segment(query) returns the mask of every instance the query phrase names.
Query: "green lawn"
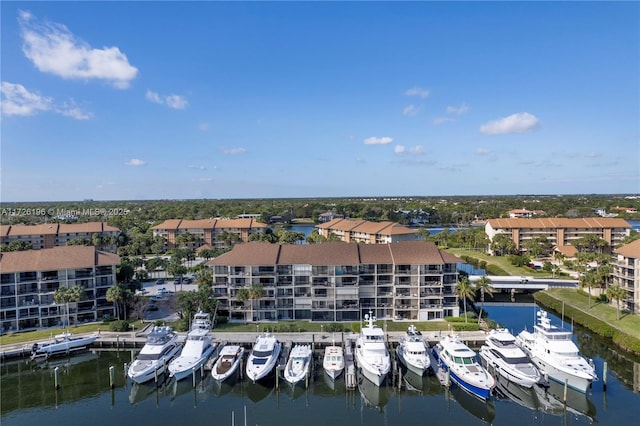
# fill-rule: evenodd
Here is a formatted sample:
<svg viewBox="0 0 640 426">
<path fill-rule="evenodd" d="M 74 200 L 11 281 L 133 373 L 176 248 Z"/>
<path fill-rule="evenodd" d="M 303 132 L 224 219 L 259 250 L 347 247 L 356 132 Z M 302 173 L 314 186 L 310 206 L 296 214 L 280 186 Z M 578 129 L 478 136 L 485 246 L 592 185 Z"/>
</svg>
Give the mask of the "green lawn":
<svg viewBox="0 0 640 426">
<path fill-rule="evenodd" d="M 261 332 L 266 331 L 297 332 L 295 331 L 314 332 L 329 331 L 332 324 L 337 324 L 342 327 L 344 331 L 359 331 L 360 327 L 360 322 L 329 323 L 298 321 L 281 321 L 272 323 L 250 323 L 246 324 L 234 323 L 227 323 L 216 326 L 215 331 L 222 332 L 254 332 L 258 330 Z M 448 330 L 449 323 L 445 321 L 428 321 L 422 322 L 418 321 L 410 323 L 404 322 L 383 321 L 376 321 L 376 325 L 383 328 L 386 322 L 387 331 L 406 331 L 409 324 L 414 324 L 418 330 L 425 331 L 429 331 Z"/>
<path fill-rule="evenodd" d="M 528 267 L 518 267 L 511 264 L 507 256 L 492 256 L 484 252 L 460 248 L 447 248 L 446 251 L 460 257 L 464 255 L 473 258 L 486 262 L 489 264 L 495 265 L 505 271 L 508 275 L 523 276 L 531 276 L 540 278 L 543 277 L 549 277 L 552 275 L 548 272 L 539 270 L 535 270 Z M 555 278 L 563 278 L 557 276 Z"/>
<path fill-rule="evenodd" d="M 14 333 L 0 336 L 0 345 L 8 345 L 49 339 L 52 335 L 60 334 L 67 330 L 74 334 L 78 334 L 95 332 L 99 329 L 104 332 L 109 330 L 108 324 L 100 323 L 97 322 L 69 328 L 56 327 L 47 329 Z M 139 330 L 144 326 L 141 322 L 137 321 L 132 323 L 137 331 Z"/>
<path fill-rule="evenodd" d="M 617 320 L 617 309 L 604 302 L 597 302 L 593 297 L 590 308 L 587 294 L 573 289 L 566 289 L 555 288 L 546 290 L 547 293 L 557 299 L 562 301 L 599 319 L 608 323 L 612 326 L 640 340 L 640 316 L 621 312 L 620 315 L 621 320 Z"/>
</svg>

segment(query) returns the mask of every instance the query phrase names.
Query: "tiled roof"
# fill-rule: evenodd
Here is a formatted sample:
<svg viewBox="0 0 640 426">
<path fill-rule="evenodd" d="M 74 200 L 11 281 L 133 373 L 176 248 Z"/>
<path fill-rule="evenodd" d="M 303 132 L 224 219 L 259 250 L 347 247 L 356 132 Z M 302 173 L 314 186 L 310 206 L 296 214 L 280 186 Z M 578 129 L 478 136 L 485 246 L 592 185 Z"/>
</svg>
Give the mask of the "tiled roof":
<svg viewBox="0 0 640 426">
<path fill-rule="evenodd" d="M 0 254 L 0 270 L 4 273 L 9 273 L 33 271 L 44 271 L 70 269 L 87 268 L 98 266 L 116 265 L 120 264 L 120 258 L 116 254 L 98 251 L 92 246 L 61 246 L 47 249 L 23 251 L 11 252 L 5 252 Z"/>
<path fill-rule="evenodd" d="M 405 241 L 389 244 L 358 244 L 342 242 L 329 242 L 317 244 L 303 245 L 292 244 L 282 245 L 254 242 L 235 245 L 232 250 L 207 263 L 209 265 L 221 265 L 240 266 L 244 265 L 259 266 L 279 264 L 286 265 L 300 264 L 317 265 L 346 265 L 369 264 L 438 264 L 464 262 L 454 255 L 440 251 L 434 243 L 421 241 Z"/>
<path fill-rule="evenodd" d="M 393 222 L 386 221 L 382 222 L 377 222 L 361 220 L 339 219 L 335 219 L 333 220 L 316 226 L 316 228 L 323 229 L 328 229 L 346 232 L 353 232 L 364 233 L 374 235 L 392 235 L 413 234 L 417 233 L 417 231 Z"/>
<path fill-rule="evenodd" d="M 556 250 L 562 254 L 567 257 L 574 257 L 576 256 L 578 252 L 577 248 L 571 245 L 566 245 L 564 246 L 560 246 L 556 247 Z"/>
<path fill-rule="evenodd" d="M 548 228 L 552 229 L 563 228 L 631 228 L 630 224 L 626 220 L 619 218 L 611 218 L 590 217 L 586 218 L 509 218 L 489 219 L 488 223 L 493 229 L 502 228 L 524 228 L 543 229 Z"/>
<path fill-rule="evenodd" d="M 87 222 L 89 223 L 66 224 L 61 224 L 55 223 L 36 225 L 4 225 L 0 226 L 0 236 L 19 236 L 42 235 L 70 234 L 73 233 L 89 233 L 112 232 L 118 232 L 120 229 L 108 225 L 104 222 Z"/>
<path fill-rule="evenodd" d="M 615 250 L 614 252 L 628 258 L 640 259 L 640 238 Z"/>
<path fill-rule="evenodd" d="M 205 229 L 209 230 L 214 229 L 227 229 L 231 228 L 244 229 L 248 229 L 265 228 L 267 225 L 252 218 L 228 219 L 215 219 L 210 219 L 191 220 L 183 219 L 172 219 L 166 220 L 160 224 L 153 227 L 151 229 L 160 230 L 176 230 L 181 229 L 185 230 L 194 229 Z"/>
</svg>

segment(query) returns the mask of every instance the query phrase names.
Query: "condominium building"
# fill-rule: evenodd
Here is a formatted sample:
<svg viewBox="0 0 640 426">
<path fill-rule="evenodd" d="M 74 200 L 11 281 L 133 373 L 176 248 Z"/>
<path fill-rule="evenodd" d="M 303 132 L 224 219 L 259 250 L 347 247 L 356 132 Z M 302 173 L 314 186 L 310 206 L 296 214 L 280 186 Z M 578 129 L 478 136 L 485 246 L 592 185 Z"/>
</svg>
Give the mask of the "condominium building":
<svg viewBox="0 0 640 426">
<path fill-rule="evenodd" d="M 213 296 L 219 300 L 219 313 L 228 315 L 230 321 L 297 320 L 326 321 L 358 321 L 371 309 L 379 319 L 400 320 L 440 320 L 447 316 L 456 316 L 460 313 L 454 289 L 458 279 L 457 264 L 461 259 L 438 249 L 434 243 L 419 241 L 406 241 L 390 244 L 353 244 L 334 242 L 306 245 L 281 245 L 255 242 L 237 245 L 230 251 L 209 262 L 213 275 Z"/>
<path fill-rule="evenodd" d="M 492 242 L 496 235 L 506 235 L 513 240 L 518 250 L 524 250 L 524 243 L 528 240 L 545 236 L 550 243 L 559 249 L 565 246 L 571 246 L 573 242 L 587 235 L 594 234 L 606 241 L 611 248 L 617 245 L 630 234 L 631 226 L 625 219 L 617 218 L 588 217 L 590 218 L 513 218 L 489 219 L 485 226 L 485 231 L 488 237 Z"/>
<path fill-rule="evenodd" d="M 0 225 L 0 245 L 8 244 L 14 241 L 23 241 L 30 244 L 33 249 L 46 249 L 59 246 L 64 246 L 70 241 L 77 239 L 84 239 L 90 242 L 94 242 L 94 236 L 100 237 L 98 246 L 102 249 L 110 251 L 115 251 L 118 236 L 120 233 L 120 229 L 108 225 L 104 222 L 89 222 L 87 223 L 74 223 L 76 224 L 53 223 L 37 225 Z"/>
<path fill-rule="evenodd" d="M 121 263 L 118 255 L 97 250 L 92 246 L 67 246 L 36 250 L 0 253 L 0 327 L 3 332 L 64 325 L 67 319 L 67 304 L 57 304 L 54 299 L 54 293 L 58 288 L 80 286 L 85 290 L 81 301 L 68 303 L 70 325 L 99 320 L 106 316 L 114 316 L 114 304 L 106 300 L 107 289 L 116 283 L 116 266 Z"/>
<path fill-rule="evenodd" d="M 393 222 L 374 222 L 362 220 L 354 220 L 338 218 L 325 223 L 320 224 L 315 227 L 322 236 L 327 237 L 331 234 L 338 236 L 341 241 L 372 244 L 385 244 L 403 241 L 412 241 L 419 240 L 420 236 L 417 230 L 411 229 Z"/>
<path fill-rule="evenodd" d="M 254 218 L 225 219 L 211 218 L 213 219 L 193 220 L 173 219 L 167 220 L 160 224 L 152 228 L 154 236 L 160 236 L 165 239 L 165 248 L 170 249 L 181 245 L 192 248 L 196 248 L 201 246 L 207 244 L 214 248 L 224 248 L 229 246 L 229 240 L 232 239 L 239 242 L 248 242 L 250 235 L 264 231 L 267 225 L 258 221 Z M 182 235 L 184 240 L 180 241 Z"/>
<path fill-rule="evenodd" d="M 620 301 L 620 308 L 640 315 L 640 239 L 620 247 L 614 251 L 616 259 L 613 263 L 612 284 L 616 284 L 627 291 L 627 297 Z"/>
</svg>

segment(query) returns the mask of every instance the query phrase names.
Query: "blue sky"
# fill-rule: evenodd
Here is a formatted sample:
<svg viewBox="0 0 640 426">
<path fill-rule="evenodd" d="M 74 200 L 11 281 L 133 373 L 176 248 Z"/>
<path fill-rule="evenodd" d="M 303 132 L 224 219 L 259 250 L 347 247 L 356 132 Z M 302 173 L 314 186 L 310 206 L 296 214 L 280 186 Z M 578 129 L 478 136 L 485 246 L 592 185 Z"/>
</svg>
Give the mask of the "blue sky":
<svg viewBox="0 0 640 426">
<path fill-rule="evenodd" d="M 1 199 L 7 201 L 95 200 L 440 195 L 622 193 L 640 193 L 640 7 L 638 2 L 442 2 L 1 2 L 1 61 L 2 98 Z"/>
</svg>

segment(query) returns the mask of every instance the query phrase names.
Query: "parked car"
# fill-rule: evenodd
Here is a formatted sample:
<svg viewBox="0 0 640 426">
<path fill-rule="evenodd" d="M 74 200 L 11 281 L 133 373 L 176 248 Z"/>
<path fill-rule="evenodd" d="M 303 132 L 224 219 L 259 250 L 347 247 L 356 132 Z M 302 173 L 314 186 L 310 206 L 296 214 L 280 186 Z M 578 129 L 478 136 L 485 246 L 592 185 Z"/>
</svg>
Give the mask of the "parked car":
<svg viewBox="0 0 640 426">
<path fill-rule="evenodd" d="M 192 279 L 187 277 L 183 279 L 183 283 L 186 284 L 190 284 L 192 281 Z"/>
<path fill-rule="evenodd" d="M 181 283 L 181 279 L 180 277 L 176 277 L 173 282 L 175 284 L 179 284 Z"/>
</svg>

